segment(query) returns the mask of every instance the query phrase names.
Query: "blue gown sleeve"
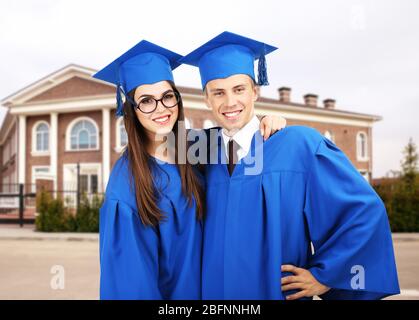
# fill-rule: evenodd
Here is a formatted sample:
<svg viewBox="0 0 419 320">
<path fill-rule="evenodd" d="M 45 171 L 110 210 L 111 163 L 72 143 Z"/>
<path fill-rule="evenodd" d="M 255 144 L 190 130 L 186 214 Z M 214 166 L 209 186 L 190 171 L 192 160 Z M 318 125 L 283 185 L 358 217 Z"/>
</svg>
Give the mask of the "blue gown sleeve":
<svg viewBox="0 0 419 320">
<path fill-rule="evenodd" d="M 154 228 L 146 227 L 142 224 L 137 212 L 125 202 L 119 200 L 106 198 L 100 210 L 100 299 L 122 299 L 126 300 L 137 299 L 162 299 L 158 283 L 159 264 L 158 261 L 158 236 Z"/>
<path fill-rule="evenodd" d="M 304 210 L 310 237 L 314 247 L 314 253 L 310 258 L 309 269 L 315 278 L 321 283 L 332 289 L 320 297 L 324 299 L 378 299 L 391 295 L 400 293 L 390 228 L 384 204 L 366 180 L 362 177 L 343 153 L 330 141 L 323 138 L 317 146 L 307 180 L 305 206 Z"/>
</svg>

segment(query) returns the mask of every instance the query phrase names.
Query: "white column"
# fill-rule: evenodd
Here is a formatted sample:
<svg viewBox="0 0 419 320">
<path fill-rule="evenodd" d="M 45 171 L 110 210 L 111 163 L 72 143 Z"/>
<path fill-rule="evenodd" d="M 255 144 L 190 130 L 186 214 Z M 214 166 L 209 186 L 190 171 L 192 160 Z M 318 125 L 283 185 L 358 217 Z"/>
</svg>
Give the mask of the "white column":
<svg viewBox="0 0 419 320">
<path fill-rule="evenodd" d="M 110 133 L 110 109 L 104 107 L 102 110 L 102 146 L 103 144 L 102 153 L 103 175 L 103 191 L 105 191 L 107 183 L 109 178 L 110 172 L 110 152 L 111 148 Z"/>
<path fill-rule="evenodd" d="M 57 190 L 58 176 L 58 114 L 54 112 L 50 114 L 50 146 L 49 144 L 50 151 L 50 172 L 52 176 L 53 174 L 54 180 L 54 190 Z"/>
<path fill-rule="evenodd" d="M 19 138 L 18 155 L 18 183 L 25 184 L 26 164 L 26 116 L 24 115 L 19 115 L 19 135 L 18 140 Z"/>
</svg>

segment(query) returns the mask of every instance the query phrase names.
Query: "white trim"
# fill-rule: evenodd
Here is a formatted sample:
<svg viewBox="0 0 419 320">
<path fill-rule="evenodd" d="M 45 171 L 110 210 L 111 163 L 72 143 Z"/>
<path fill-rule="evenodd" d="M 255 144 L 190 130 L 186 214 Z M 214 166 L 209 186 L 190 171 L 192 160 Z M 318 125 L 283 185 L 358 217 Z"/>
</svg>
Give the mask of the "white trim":
<svg viewBox="0 0 419 320">
<path fill-rule="evenodd" d="M 31 156 L 36 157 L 50 156 L 50 152 L 49 151 L 41 152 L 35 151 L 31 151 Z"/>
<path fill-rule="evenodd" d="M 103 172 L 103 184 L 104 188 L 102 189 L 106 189 L 106 185 L 108 181 L 110 173 L 110 162 L 111 154 L 110 150 L 111 146 L 110 139 L 110 132 L 111 128 L 110 121 L 110 110 L 106 108 L 102 108 L 102 129 L 103 127 L 102 136 L 102 144 L 103 150 L 102 154 Z"/>
<path fill-rule="evenodd" d="M 45 82 L 40 84 L 38 88 L 33 88 L 33 91 L 25 94 L 19 99 L 12 102 L 16 103 L 24 103 L 40 95 L 69 80 L 74 78 L 78 78 L 89 81 L 104 84 L 109 86 L 113 86 L 108 83 L 102 81 L 91 77 L 91 75 L 86 75 L 72 71 L 70 70 L 68 74 L 62 75 L 58 78 L 53 79 L 51 78 L 46 80 Z"/>
<path fill-rule="evenodd" d="M 17 157 L 18 153 L 18 126 L 16 123 L 15 128 L 15 132 L 11 134 L 11 137 L 14 139 L 10 139 L 13 141 L 14 147 L 14 154 L 11 155 Z M 17 182 L 17 170 L 15 170 L 16 172 L 16 178 L 15 182 Z"/>
<path fill-rule="evenodd" d="M 10 110 L 10 114 L 16 114 L 35 115 L 48 113 L 52 112 L 63 113 L 69 113 L 89 111 L 96 110 L 102 110 L 103 107 L 110 108 L 115 108 L 115 97 L 112 95 L 101 96 L 92 96 L 88 98 L 82 98 L 63 99 L 59 101 L 53 101 L 38 103 L 31 103 L 18 105 L 14 105 Z"/>
<path fill-rule="evenodd" d="M 120 126 L 121 124 L 124 125 L 123 118 L 124 117 L 119 117 L 118 119 L 117 117 L 115 128 L 116 139 L 115 146 L 114 150 L 119 153 L 123 151 L 126 146 L 127 145 L 121 145 L 121 141 Z"/>
<path fill-rule="evenodd" d="M 54 190 L 57 190 L 58 168 L 58 115 L 55 111 L 50 114 L 50 148 L 51 152 L 50 159 L 50 170 L 51 174 L 54 178 Z"/>
<path fill-rule="evenodd" d="M 26 153 L 26 116 L 24 115 L 19 115 L 19 135 L 18 140 L 19 138 L 18 155 L 18 182 L 24 184 L 25 182 L 26 156 L 25 151 Z"/>
<path fill-rule="evenodd" d="M 283 105 L 284 104 L 271 104 L 256 102 L 255 111 L 256 115 L 279 115 L 291 120 L 296 120 L 325 123 L 337 124 L 361 127 L 372 127 L 375 121 L 382 119 L 375 116 L 335 112 L 330 110 L 325 110 L 318 108 L 307 108 Z M 64 113 L 89 111 L 94 110 L 100 110 L 103 108 L 115 108 L 115 99 L 113 95 L 103 95 L 99 96 L 94 96 L 87 98 L 45 102 L 41 103 L 35 103 L 19 105 L 15 105 L 10 111 L 11 114 L 42 114 L 52 112 Z M 186 99 L 184 93 L 184 104 L 187 109 L 209 110 L 205 104 L 200 98 L 192 95 L 193 99 Z"/>
<path fill-rule="evenodd" d="M 355 144 L 356 148 L 356 153 L 357 161 L 361 162 L 365 162 L 369 161 L 369 157 L 368 140 L 368 135 L 367 133 L 363 131 L 358 131 L 360 132 L 357 132 Z M 359 140 L 361 135 L 364 135 L 365 139 L 365 154 L 364 158 L 361 154 L 361 150 L 359 150 L 358 141 Z"/>
<path fill-rule="evenodd" d="M 61 69 L 50 74 L 46 76 L 24 88 L 8 96 L 1 101 L 2 104 L 11 103 L 20 103 L 29 100 L 34 97 L 67 80 L 70 78 L 75 76 L 87 79 L 91 81 L 109 85 L 106 83 L 97 79 L 91 77 L 96 71 L 96 70 L 72 64 L 70 64 Z"/>
<path fill-rule="evenodd" d="M 99 128 L 95 120 L 90 117 L 85 116 L 81 116 L 74 119 L 70 122 L 68 126 L 67 126 L 65 139 L 66 141 L 65 151 L 68 152 L 77 152 L 92 151 L 96 151 L 100 150 L 99 142 L 99 135 L 100 133 Z M 96 148 L 82 149 L 71 149 L 71 131 L 74 125 L 78 122 L 83 120 L 91 122 L 94 126 L 96 130 Z"/>
<path fill-rule="evenodd" d="M 35 122 L 33 126 L 32 127 L 32 139 L 31 144 L 32 146 L 31 151 L 31 155 L 34 156 L 49 156 L 51 148 L 50 143 L 50 125 L 47 121 L 43 120 L 38 120 L 40 121 Z M 44 150 L 37 150 L 37 131 L 36 133 L 37 127 L 42 124 L 44 124 L 47 126 L 48 130 L 48 150 L 42 151 Z"/>
</svg>

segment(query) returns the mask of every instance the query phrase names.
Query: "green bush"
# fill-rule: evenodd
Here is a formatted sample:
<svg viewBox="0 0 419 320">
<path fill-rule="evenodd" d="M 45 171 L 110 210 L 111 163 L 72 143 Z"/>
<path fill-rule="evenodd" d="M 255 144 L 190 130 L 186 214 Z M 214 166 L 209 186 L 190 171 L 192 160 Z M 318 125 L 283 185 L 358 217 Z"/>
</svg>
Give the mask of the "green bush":
<svg viewBox="0 0 419 320">
<path fill-rule="evenodd" d="M 419 193 L 417 192 L 413 193 L 400 191 L 394 194 L 392 201 L 392 213 L 390 216 L 390 222 L 393 228 L 397 232 L 419 232 L 419 206 L 418 208 L 419 200 Z"/>
<path fill-rule="evenodd" d="M 411 138 L 404 151 L 405 156 L 401 163 L 401 173 L 395 178 L 391 178 L 383 179 L 379 185 L 374 186 L 376 191 L 382 199 L 385 204 L 387 211 L 392 231 L 395 232 L 419 232 L 419 176 L 417 170 L 417 166 L 418 156 L 416 151 L 416 147 Z"/>
<path fill-rule="evenodd" d="M 68 217 L 68 214 L 65 209 L 63 202 L 61 198 L 53 199 L 48 192 L 42 191 L 37 201 L 37 206 L 39 214 L 35 221 L 36 229 L 40 231 L 51 232 L 61 232 L 66 231 L 66 221 Z"/>
<path fill-rule="evenodd" d="M 75 218 L 76 232 L 99 232 L 99 210 L 102 203 L 101 198 L 97 195 L 93 195 L 92 200 L 89 200 L 87 196 L 83 194 L 81 199 L 80 206 Z"/>
<path fill-rule="evenodd" d="M 78 211 L 74 213 L 71 209 L 65 206 L 61 197 L 53 198 L 49 192 L 41 191 L 37 196 L 37 209 L 38 215 L 35 220 L 36 230 L 38 231 L 51 232 L 98 232 L 99 228 L 99 210 L 102 204 L 103 199 L 98 195 L 93 195 L 91 200 L 84 194 L 82 195 Z"/>
</svg>

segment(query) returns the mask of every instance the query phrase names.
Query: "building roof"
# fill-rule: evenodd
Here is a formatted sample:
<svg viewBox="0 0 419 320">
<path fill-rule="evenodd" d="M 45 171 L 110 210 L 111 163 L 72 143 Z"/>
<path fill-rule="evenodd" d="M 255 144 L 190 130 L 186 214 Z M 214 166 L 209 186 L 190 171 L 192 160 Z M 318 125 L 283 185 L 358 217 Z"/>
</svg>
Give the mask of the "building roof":
<svg viewBox="0 0 419 320">
<path fill-rule="evenodd" d="M 30 84 L 2 99 L 1 104 L 7 107 L 12 106 L 16 103 L 21 104 L 29 101 L 52 87 L 56 86 L 64 81 L 69 79 L 69 76 L 82 77 L 86 80 L 99 83 L 107 86 L 114 87 L 110 84 L 91 77 L 97 70 L 76 64 L 70 64 L 46 76 L 31 84 Z M 327 109 L 323 107 L 314 107 L 301 103 L 280 101 L 279 99 L 260 97 L 256 103 L 270 109 L 275 109 L 279 108 L 283 110 L 292 110 L 303 113 L 305 112 L 314 114 L 363 119 L 369 121 L 377 121 L 382 119 L 381 116 L 354 112 L 334 108 L 332 109 Z M 177 87 L 182 94 L 199 97 L 203 97 L 203 89 L 180 86 Z M 107 95 L 111 96 L 113 91 L 108 91 Z M 98 96 L 104 95 L 103 90 Z M 31 93 L 36 92 L 36 95 Z"/>
<path fill-rule="evenodd" d="M 289 102 L 284 102 L 277 99 L 270 98 L 264 97 L 260 97 L 256 102 L 280 106 L 288 106 L 300 108 L 305 108 L 299 110 L 303 111 L 305 110 L 310 112 L 315 111 L 326 113 L 332 113 L 337 114 L 335 113 L 351 116 L 362 116 L 363 118 L 367 117 L 373 119 L 371 120 L 378 121 L 382 119 L 381 116 L 363 113 L 359 113 L 353 112 L 337 109 L 326 109 L 322 107 L 310 107 L 306 105 L 301 103 Z M 178 86 L 177 88 L 181 93 L 195 95 L 203 95 L 202 89 L 188 87 Z"/>
</svg>

